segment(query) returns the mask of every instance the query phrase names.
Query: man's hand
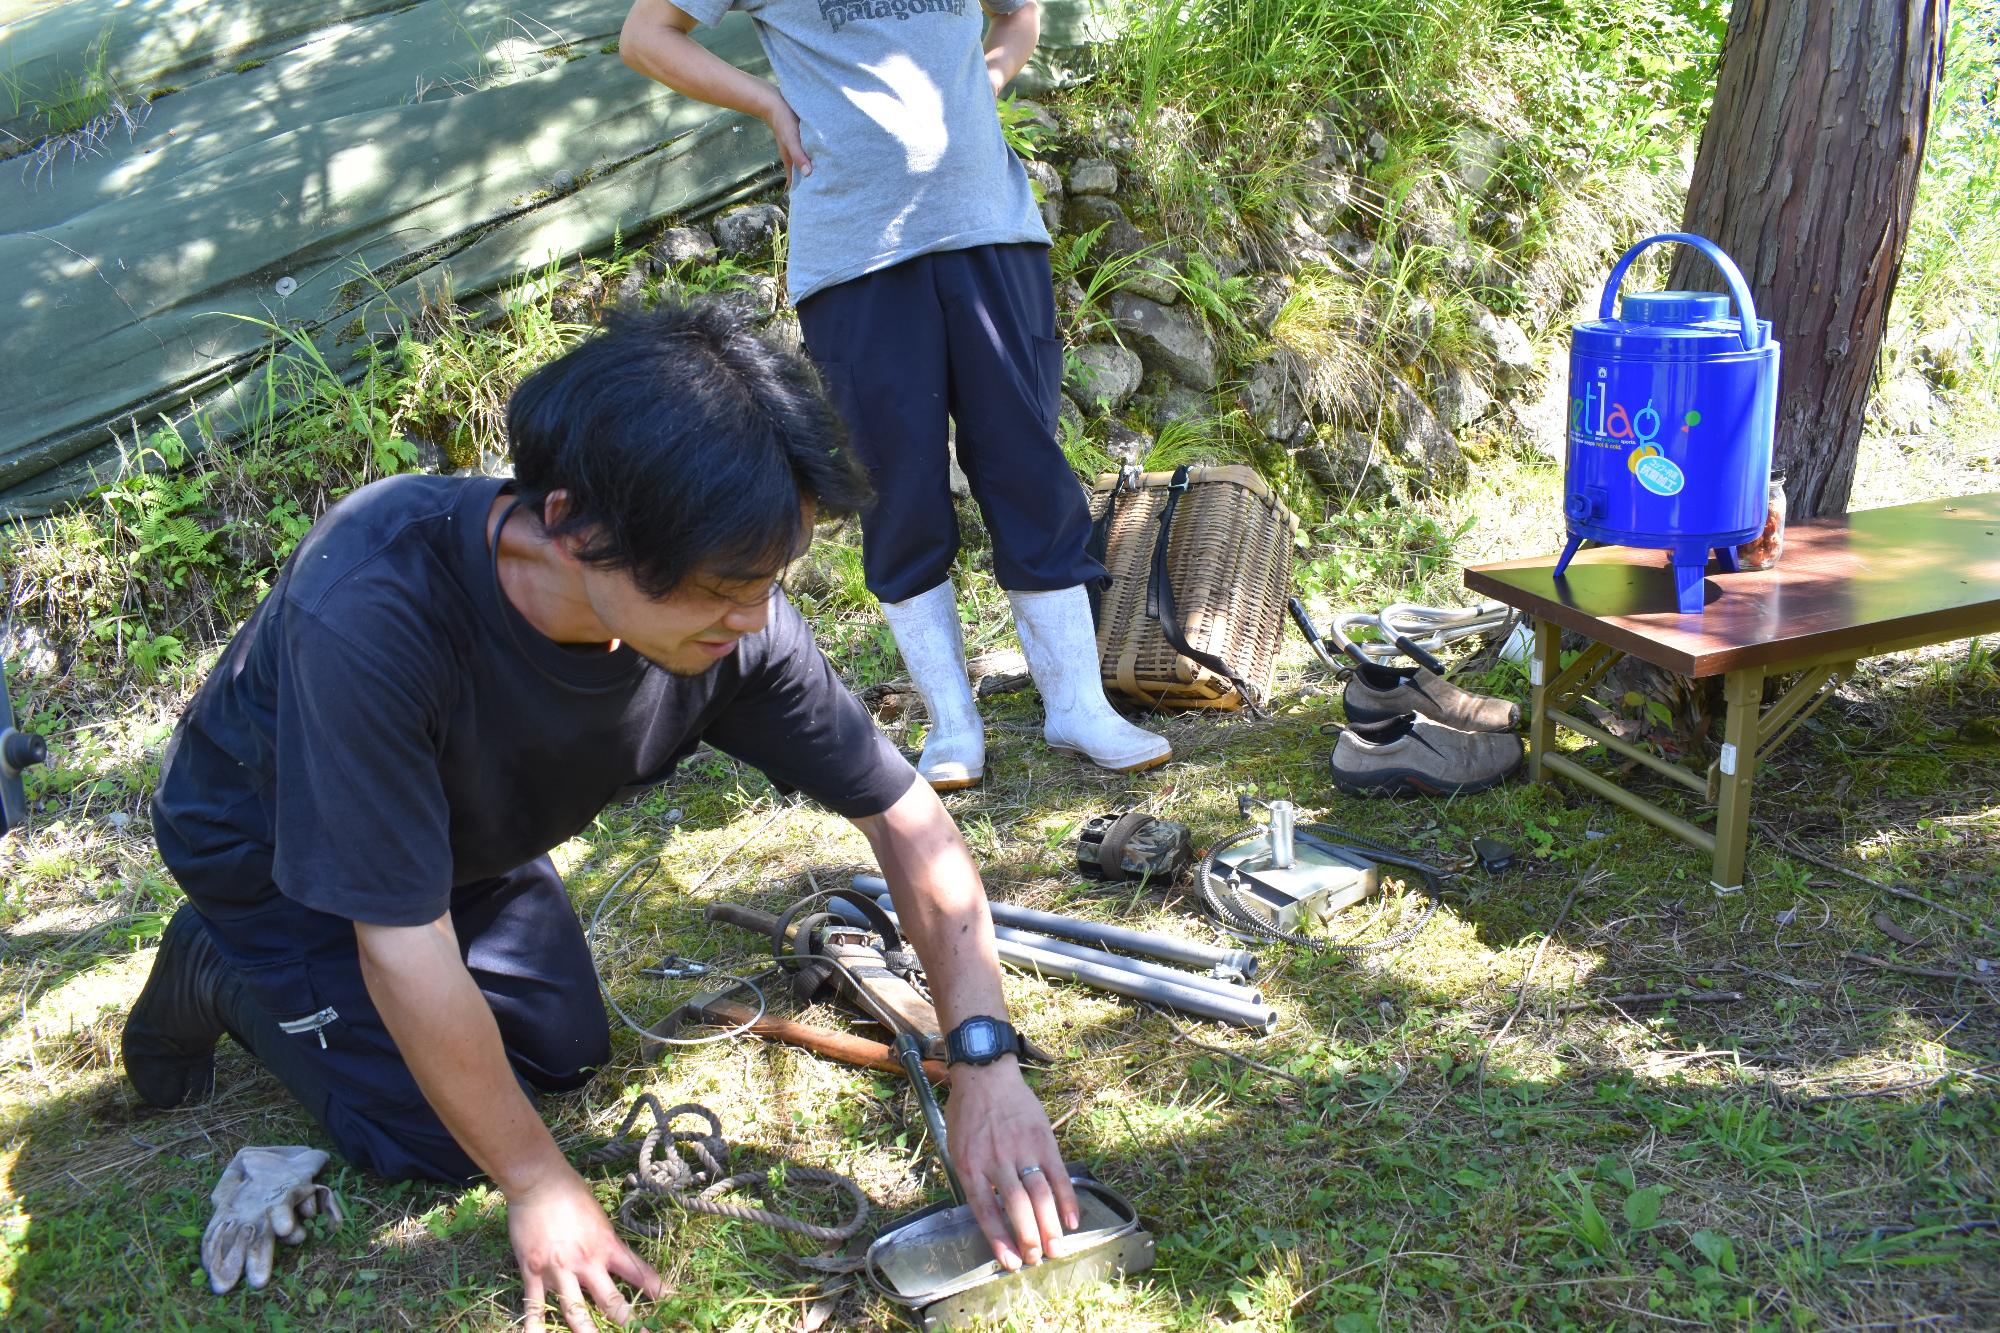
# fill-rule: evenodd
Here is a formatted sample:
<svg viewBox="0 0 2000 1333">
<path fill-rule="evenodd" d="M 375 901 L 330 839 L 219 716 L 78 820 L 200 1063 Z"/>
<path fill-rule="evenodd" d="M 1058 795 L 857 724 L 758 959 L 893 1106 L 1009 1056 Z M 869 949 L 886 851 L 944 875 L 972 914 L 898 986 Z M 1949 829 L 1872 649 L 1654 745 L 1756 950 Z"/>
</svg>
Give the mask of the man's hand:
<svg viewBox="0 0 2000 1333">
<path fill-rule="evenodd" d="M 797 115 L 776 87 L 769 82 L 738 70 L 690 38 L 697 20 L 667 0 L 635 0 L 621 31 L 619 50 L 621 58 L 629 67 L 680 93 L 706 103 L 756 116 L 771 129 L 790 183 L 795 177 L 810 176 L 813 164 L 802 148 Z"/>
<path fill-rule="evenodd" d="M 803 149 L 802 145 L 799 119 L 783 96 L 773 89 L 769 106 L 762 117 L 773 135 L 790 185 L 797 177 L 809 177 L 812 173 L 812 162 Z"/>
<path fill-rule="evenodd" d="M 634 1313 L 613 1279 L 623 1280 L 652 1300 L 664 1295 L 664 1280 L 617 1237 L 605 1212 L 585 1182 L 573 1171 L 564 1171 L 545 1183 L 508 1194 L 509 1237 L 523 1278 L 527 1333 L 541 1333 L 545 1328 L 545 1305 L 552 1300 L 571 1333 L 590 1333 L 594 1326 L 588 1305 L 593 1304 L 617 1325 L 626 1325 Z"/>
<path fill-rule="evenodd" d="M 1022 1078 L 1015 1058 L 1009 1055 L 989 1066 L 954 1065 L 946 1111 L 951 1154 L 971 1208 L 1002 1266 L 1010 1270 L 1065 1254 L 1063 1232 L 1076 1229 L 1081 1219 L 1074 1191 L 1044 1109 Z"/>
<path fill-rule="evenodd" d="M 660 1277 L 619 1240 L 592 1192 L 565 1160 L 514 1076 L 490 1008 L 464 967 L 449 914 L 423 926 L 390 927 L 356 923 L 358 954 L 368 991 L 429 1104 L 469 1157 L 498 1184 L 508 1200 L 510 1236 L 523 1277 L 528 1330 L 542 1330 L 544 1301 L 553 1298 L 573 1333 L 589 1333 L 592 1323 L 586 1298 L 622 1325 L 632 1310 L 611 1279 L 621 1278 L 651 1297 L 664 1290 Z"/>
<path fill-rule="evenodd" d="M 904 932 L 922 959 L 940 1021 L 947 1031 L 973 1015 L 1004 1018 L 1006 1011 L 993 932 L 982 885 L 962 838 L 930 786 L 912 774 L 911 786 L 888 811 L 854 821 L 870 842 L 887 880 Z M 1022 1079 L 1016 1057 L 1007 1055 L 987 1066 L 954 1065 L 947 1114 L 951 1151 L 971 1207 L 1001 1264 L 1010 1270 L 1060 1253 L 1062 1229 L 1078 1225 L 1077 1203 L 1044 1110 Z"/>
</svg>

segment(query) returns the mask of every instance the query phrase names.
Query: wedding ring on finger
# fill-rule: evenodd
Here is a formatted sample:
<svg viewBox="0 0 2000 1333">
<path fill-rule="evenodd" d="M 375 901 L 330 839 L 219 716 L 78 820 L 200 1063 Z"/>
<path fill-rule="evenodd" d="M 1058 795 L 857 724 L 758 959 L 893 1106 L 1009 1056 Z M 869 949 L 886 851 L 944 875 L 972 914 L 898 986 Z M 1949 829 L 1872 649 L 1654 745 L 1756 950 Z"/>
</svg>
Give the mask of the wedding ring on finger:
<svg viewBox="0 0 2000 1333">
<path fill-rule="evenodd" d="M 1044 1175 L 1044 1168 L 1039 1164 L 1031 1164 L 1019 1169 L 1017 1174 L 1024 1182 L 1032 1177 Z"/>
</svg>

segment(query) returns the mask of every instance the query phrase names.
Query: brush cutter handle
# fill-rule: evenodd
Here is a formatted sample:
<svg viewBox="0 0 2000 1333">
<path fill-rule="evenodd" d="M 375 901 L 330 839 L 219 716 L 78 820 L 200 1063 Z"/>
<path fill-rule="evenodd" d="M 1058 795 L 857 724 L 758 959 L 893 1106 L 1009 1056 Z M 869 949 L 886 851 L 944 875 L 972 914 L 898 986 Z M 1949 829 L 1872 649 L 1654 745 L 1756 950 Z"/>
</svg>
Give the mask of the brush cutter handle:
<svg viewBox="0 0 2000 1333">
<path fill-rule="evenodd" d="M 677 1024 L 702 1023 L 725 1027 L 743 1027 L 754 1036 L 791 1045 L 844 1064 L 891 1074 L 908 1074 L 908 1070 L 885 1044 L 850 1034 L 779 1018 L 757 1016 L 753 1008 L 729 998 L 708 998 L 692 1002 L 675 1016 Z M 949 1079 L 945 1064 L 935 1060 L 923 1060 L 920 1065 L 926 1078 L 941 1084 Z"/>
<path fill-rule="evenodd" d="M 1328 650 L 1322 636 L 1301 599 L 1295 595 L 1288 599 L 1288 607 L 1292 618 L 1311 649 L 1322 664 L 1330 670 L 1337 671 L 1345 669 L 1345 665 L 1336 659 Z"/>
<path fill-rule="evenodd" d="M 967 1197 L 950 1158 L 948 1136 L 943 1115 L 924 1070 L 920 1045 L 915 1037 L 905 1031 L 896 1036 L 894 1050 L 917 1094 L 925 1121 L 934 1143 L 955 1203 L 964 1204 Z"/>
<path fill-rule="evenodd" d="M 776 916 L 744 905 L 723 902 L 709 905 L 703 913 L 706 919 L 736 926 L 761 936 L 767 940 L 773 940 L 778 931 L 779 920 Z"/>
</svg>

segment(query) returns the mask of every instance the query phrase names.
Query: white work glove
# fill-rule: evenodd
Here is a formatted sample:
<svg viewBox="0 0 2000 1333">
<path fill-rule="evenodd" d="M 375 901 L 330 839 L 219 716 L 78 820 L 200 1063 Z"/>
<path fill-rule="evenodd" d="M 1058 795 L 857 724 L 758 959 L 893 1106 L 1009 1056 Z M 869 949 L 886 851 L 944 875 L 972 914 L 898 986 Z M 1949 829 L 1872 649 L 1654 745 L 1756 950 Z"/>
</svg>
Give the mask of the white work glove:
<svg viewBox="0 0 2000 1333">
<path fill-rule="evenodd" d="M 210 1194 L 216 1210 L 202 1238 L 201 1257 L 215 1294 L 225 1294 L 245 1277 L 251 1289 L 262 1289 L 271 1277 L 275 1239 L 295 1245 L 306 1239 L 305 1221 L 323 1211 L 338 1227 L 343 1215 L 330 1187 L 314 1183 L 314 1178 L 329 1160 L 326 1152 L 301 1146 L 244 1148 L 239 1151 Z"/>
</svg>

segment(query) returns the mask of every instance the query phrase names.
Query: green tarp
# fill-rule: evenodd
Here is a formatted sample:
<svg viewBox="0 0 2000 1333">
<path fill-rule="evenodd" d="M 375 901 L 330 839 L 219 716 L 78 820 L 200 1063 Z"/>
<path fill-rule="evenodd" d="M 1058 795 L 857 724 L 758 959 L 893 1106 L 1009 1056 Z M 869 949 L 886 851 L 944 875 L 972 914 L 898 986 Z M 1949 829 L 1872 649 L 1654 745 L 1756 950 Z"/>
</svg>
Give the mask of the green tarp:
<svg viewBox="0 0 2000 1333">
<path fill-rule="evenodd" d="M 210 0 L 78 0 L 52 5 L 0 1 L 0 63 L 21 103 L 90 67 L 100 40 L 109 78 L 140 120 L 112 125 L 101 143 L 22 153 L 0 163 L 0 518 L 46 511 L 117 471 L 136 436 L 200 403 L 224 426 L 274 342 L 274 326 L 312 337 L 336 372 L 353 367 L 366 340 L 428 295 L 481 293 L 547 264 L 602 250 L 665 216 L 704 213 L 773 179 L 776 157 L 760 123 L 680 98 L 629 70 L 612 51 L 626 0 L 420 0 L 396 8 L 364 0 L 217 4 Z M 748 21 L 736 15 L 698 38 L 735 64 L 768 73 Z M 1050 44 L 1079 40 L 1090 21 L 1087 1 L 1044 3 Z M 140 95 L 189 74 L 183 88 L 145 105 Z"/>
</svg>

